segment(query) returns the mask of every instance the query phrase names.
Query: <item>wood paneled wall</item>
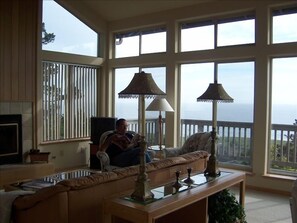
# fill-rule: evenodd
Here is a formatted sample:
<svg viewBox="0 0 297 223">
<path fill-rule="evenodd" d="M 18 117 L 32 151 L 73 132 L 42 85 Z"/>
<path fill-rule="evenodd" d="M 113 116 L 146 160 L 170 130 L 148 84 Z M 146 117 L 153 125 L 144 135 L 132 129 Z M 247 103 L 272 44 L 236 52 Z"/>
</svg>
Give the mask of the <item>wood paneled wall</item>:
<svg viewBox="0 0 297 223">
<path fill-rule="evenodd" d="M 0 101 L 34 101 L 35 96 L 36 62 L 38 19 L 38 0 L 0 0 Z"/>
</svg>

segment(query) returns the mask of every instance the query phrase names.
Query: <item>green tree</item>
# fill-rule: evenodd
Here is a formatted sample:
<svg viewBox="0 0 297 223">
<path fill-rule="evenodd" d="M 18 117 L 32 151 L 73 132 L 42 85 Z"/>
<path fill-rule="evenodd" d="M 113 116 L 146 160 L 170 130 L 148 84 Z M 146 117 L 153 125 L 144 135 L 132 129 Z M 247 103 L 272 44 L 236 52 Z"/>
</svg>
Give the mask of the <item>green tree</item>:
<svg viewBox="0 0 297 223">
<path fill-rule="evenodd" d="M 47 44 L 53 42 L 54 42 L 55 38 L 55 34 L 53 33 L 48 33 L 45 28 L 45 23 L 42 23 L 42 44 Z"/>
</svg>

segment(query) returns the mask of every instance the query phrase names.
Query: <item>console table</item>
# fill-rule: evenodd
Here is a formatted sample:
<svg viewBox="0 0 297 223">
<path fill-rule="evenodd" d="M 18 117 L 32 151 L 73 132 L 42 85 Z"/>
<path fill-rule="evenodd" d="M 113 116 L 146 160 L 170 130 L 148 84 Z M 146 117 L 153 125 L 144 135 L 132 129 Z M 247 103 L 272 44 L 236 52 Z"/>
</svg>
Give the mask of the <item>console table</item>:
<svg viewBox="0 0 297 223">
<path fill-rule="evenodd" d="M 245 185 L 245 173 L 231 170 L 233 171 L 224 171 L 221 176 L 213 179 L 209 182 L 201 183 L 192 188 L 183 190 L 171 195 L 170 188 L 168 193 L 160 187 L 151 190 L 156 195 L 154 201 L 145 204 L 127 199 L 129 196 L 115 197 L 106 200 L 104 205 L 105 217 L 105 222 L 110 222 L 117 223 L 115 222 L 156 223 L 202 222 L 207 222 L 208 218 L 207 214 L 208 208 L 208 197 L 218 192 L 235 185 L 239 183 L 240 190 L 239 203 L 244 207 Z M 163 195 L 158 195 L 158 193 L 163 193 Z M 202 178 L 204 174 L 200 174 Z"/>
</svg>

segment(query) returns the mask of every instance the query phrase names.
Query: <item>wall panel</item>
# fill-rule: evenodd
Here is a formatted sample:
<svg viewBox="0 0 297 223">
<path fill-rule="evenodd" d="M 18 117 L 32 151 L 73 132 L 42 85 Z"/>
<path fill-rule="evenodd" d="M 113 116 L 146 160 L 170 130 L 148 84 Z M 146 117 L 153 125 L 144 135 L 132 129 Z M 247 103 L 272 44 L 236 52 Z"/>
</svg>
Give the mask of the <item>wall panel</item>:
<svg viewBox="0 0 297 223">
<path fill-rule="evenodd" d="M 33 101 L 35 96 L 36 61 L 37 37 L 38 15 L 38 0 L 1 0 L 0 3 L 0 80 L 0 101 Z"/>
</svg>

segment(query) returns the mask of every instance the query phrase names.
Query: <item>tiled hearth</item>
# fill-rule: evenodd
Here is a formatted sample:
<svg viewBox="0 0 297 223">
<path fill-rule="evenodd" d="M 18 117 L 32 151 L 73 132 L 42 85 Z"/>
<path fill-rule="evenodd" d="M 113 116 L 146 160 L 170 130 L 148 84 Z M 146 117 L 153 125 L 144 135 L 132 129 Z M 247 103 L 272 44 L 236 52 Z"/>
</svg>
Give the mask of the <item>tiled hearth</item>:
<svg viewBox="0 0 297 223">
<path fill-rule="evenodd" d="M 32 150 L 33 142 L 33 135 L 32 131 L 33 121 L 33 113 L 32 102 L 0 102 L 0 115 L 19 114 L 23 115 L 22 116 L 22 129 L 23 149 L 23 154 L 27 153 L 31 148 Z"/>
</svg>

